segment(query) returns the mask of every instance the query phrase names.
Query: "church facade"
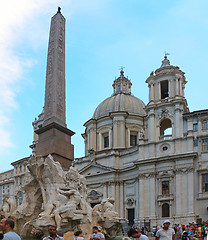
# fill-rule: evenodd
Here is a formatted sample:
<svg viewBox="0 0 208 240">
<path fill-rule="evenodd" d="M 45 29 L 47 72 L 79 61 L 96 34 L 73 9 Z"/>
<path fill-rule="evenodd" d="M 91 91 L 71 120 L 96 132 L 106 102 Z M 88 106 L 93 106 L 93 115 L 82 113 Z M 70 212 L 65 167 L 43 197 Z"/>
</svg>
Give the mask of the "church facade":
<svg viewBox="0 0 208 240">
<path fill-rule="evenodd" d="M 134 224 L 138 226 L 145 225 L 157 225 L 162 223 L 163 219 L 169 219 L 174 223 L 200 222 L 208 219 L 208 109 L 190 112 L 184 93 L 186 81 L 184 72 L 176 66 L 172 66 L 166 55 L 160 68 L 150 74 L 146 81 L 149 89 L 149 101 L 147 105 L 130 93 L 132 84 L 129 79 L 124 76 L 125 71 L 121 70 L 120 75 L 113 83 L 113 95 L 99 104 L 94 113 L 92 118 L 85 123 L 85 132 L 83 136 L 85 144 L 85 156 L 74 160 L 74 164 L 87 179 L 88 193 L 88 199 L 92 206 L 100 202 L 104 198 L 111 197 L 115 199 L 115 209 L 121 218 L 127 218 L 130 225 Z"/>
</svg>

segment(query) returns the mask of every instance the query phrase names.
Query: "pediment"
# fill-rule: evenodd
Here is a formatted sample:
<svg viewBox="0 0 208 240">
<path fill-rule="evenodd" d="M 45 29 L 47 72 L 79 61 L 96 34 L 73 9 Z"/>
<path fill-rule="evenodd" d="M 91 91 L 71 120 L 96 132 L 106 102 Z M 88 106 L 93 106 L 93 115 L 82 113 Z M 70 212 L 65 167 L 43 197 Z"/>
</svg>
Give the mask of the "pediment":
<svg viewBox="0 0 208 240">
<path fill-rule="evenodd" d="M 99 164 L 95 162 L 92 162 L 90 163 L 86 166 L 84 168 L 80 169 L 79 173 L 86 176 L 95 175 L 108 173 L 115 172 L 116 170 L 116 169 L 106 166 Z"/>
</svg>

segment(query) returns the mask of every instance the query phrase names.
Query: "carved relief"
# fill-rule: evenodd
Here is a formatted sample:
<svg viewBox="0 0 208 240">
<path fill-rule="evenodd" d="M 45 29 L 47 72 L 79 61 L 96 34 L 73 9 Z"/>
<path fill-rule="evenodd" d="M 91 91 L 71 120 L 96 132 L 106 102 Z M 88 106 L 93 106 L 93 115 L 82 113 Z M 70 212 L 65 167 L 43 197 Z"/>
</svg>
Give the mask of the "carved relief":
<svg viewBox="0 0 208 240">
<path fill-rule="evenodd" d="M 144 130 L 142 128 L 139 132 L 139 140 L 143 140 L 145 135 L 144 134 Z"/>
<path fill-rule="evenodd" d="M 126 200 L 126 204 L 130 207 L 134 205 L 135 203 L 135 199 L 133 198 L 129 198 Z"/>
<path fill-rule="evenodd" d="M 103 194 L 102 193 L 95 190 L 91 190 L 88 194 L 87 196 L 90 200 L 92 202 L 96 202 L 100 200 L 101 198 L 102 200 Z"/>
<path fill-rule="evenodd" d="M 172 118 L 173 116 L 172 112 L 170 110 L 166 109 L 162 109 L 157 115 L 157 118 L 160 120 L 164 118 Z"/>
<path fill-rule="evenodd" d="M 182 174 L 192 172 L 194 172 L 194 168 L 192 167 L 184 168 L 186 167 L 182 168 L 177 168 L 175 171 L 176 174 Z"/>
<path fill-rule="evenodd" d="M 156 175 L 155 172 L 150 172 L 152 173 L 140 173 L 138 176 L 139 179 L 148 178 L 156 177 L 154 176 Z"/>
</svg>

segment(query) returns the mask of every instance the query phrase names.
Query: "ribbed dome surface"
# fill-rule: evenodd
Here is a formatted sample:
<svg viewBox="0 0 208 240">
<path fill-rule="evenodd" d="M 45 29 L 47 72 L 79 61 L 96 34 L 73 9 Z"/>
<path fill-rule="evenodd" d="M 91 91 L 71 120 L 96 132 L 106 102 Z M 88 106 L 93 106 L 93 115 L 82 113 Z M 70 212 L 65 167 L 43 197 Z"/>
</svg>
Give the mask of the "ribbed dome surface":
<svg viewBox="0 0 208 240">
<path fill-rule="evenodd" d="M 108 113 L 114 112 L 125 111 L 130 113 L 135 114 L 142 116 L 146 115 L 144 110 L 145 104 L 139 99 L 131 95 L 120 93 L 122 94 L 117 94 L 106 99 L 102 102 L 99 104 L 94 113 L 93 117 L 94 119 L 98 119 L 104 116 L 108 116 L 110 114 Z"/>
</svg>

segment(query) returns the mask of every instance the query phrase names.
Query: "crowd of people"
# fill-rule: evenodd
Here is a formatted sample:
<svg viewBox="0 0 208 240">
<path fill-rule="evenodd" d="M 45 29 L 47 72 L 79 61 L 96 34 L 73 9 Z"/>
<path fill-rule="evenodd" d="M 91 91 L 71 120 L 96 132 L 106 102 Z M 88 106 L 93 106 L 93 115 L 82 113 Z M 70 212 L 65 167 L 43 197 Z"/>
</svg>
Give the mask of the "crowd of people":
<svg viewBox="0 0 208 240">
<path fill-rule="evenodd" d="M 208 227 L 208 223 L 204 222 L 201 224 L 197 224 L 193 222 L 186 225 L 182 224 L 173 224 L 171 228 L 172 230 L 173 228 L 176 240 L 203 240 L 206 238 L 207 238 Z M 154 237 L 157 237 L 157 232 L 163 227 L 161 226 L 154 226 L 153 229 Z"/>
<path fill-rule="evenodd" d="M 151 239 L 153 235 L 154 236 L 154 240 L 205 240 L 207 239 L 208 227 L 208 222 L 204 222 L 201 224 L 197 224 L 193 222 L 186 225 L 182 224 L 175 224 L 171 225 L 171 223 L 169 220 L 165 220 L 162 226 L 153 226 L 152 232 L 147 231 L 147 229 L 143 228 L 141 230 L 137 228 L 131 228 L 128 232 L 128 236 L 137 240 L 148 240 L 150 235 Z"/>
<path fill-rule="evenodd" d="M 180 224 L 174 224 L 171 226 L 170 220 L 166 220 L 163 222 L 163 226 L 153 226 L 152 231 L 154 236 L 154 240 L 206 240 L 208 231 L 208 223 L 203 222 L 202 224 L 190 223 L 188 225 Z M 18 234 L 17 235 L 14 231 L 15 222 L 11 219 L 5 218 L 0 221 L 0 228 L 4 234 L 0 234 L 0 239 L 7 240 L 21 240 Z M 105 240 L 104 234 L 100 232 L 97 226 L 92 227 L 92 233 L 85 239 L 81 230 L 74 231 L 74 240 Z M 149 240 L 150 233 L 143 228 L 139 229 L 140 228 L 130 228 L 128 232 L 128 237 L 138 240 Z M 50 226 L 48 230 L 49 235 L 42 240 L 64 240 L 64 238 L 58 235 L 56 226 Z"/>
<path fill-rule="evenodd" d="M 20 236 L 16 233 L 14 232 L 14 228 L 15 224 L 13 220 L 8 218 L 5 218 L 1 220 L 0 225 L 0 229 L 3 233 L 4 234 L 0 234 L 0 239 L 7 240 L 21 240 Z M 74 240 L 105 240 L 105 238 L 104 234 L 100 232 L 97 226 L 94 226 L 92 229 L 92 233 L 87 237 L 89 238 L 84 238 L 83 235 L 82 231 L 80 230 L 74 232 Z M 44 237 L 43 240 L 64 240 L 64 238 L 58 235 L 57 232 L 57 227 L 55 226 L 49 226 L 48 230 L 49 236 Z"/>
</svg>

